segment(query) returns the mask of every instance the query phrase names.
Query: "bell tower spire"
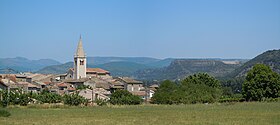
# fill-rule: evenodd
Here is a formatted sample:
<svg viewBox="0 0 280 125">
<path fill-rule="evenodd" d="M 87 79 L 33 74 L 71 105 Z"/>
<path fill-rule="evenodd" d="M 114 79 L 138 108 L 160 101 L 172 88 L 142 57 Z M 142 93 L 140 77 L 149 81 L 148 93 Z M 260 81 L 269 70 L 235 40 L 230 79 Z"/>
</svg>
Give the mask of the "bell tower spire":
<svg viewBox="0 0 280 125">
<path fill-rule="evenodd" d="M 80 37 L 77 48 L 76 52 L 74 56 L 74 77 L 72 78 L 76 79 L 85 78 L 86 76 L 86 57 L 83 47 L 82 42 L 82 38 L 80 34 Z"/>
</svg>

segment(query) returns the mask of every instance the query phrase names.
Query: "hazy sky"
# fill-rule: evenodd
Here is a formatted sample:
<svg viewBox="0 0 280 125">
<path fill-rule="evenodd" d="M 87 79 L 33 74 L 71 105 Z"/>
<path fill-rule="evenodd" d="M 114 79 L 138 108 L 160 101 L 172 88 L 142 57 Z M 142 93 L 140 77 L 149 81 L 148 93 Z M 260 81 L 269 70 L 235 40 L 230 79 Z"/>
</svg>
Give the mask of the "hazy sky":
<svg viewBox="0 0 280 125">
<path fill-rule="evenodd" d="M 92 0 L 16 0 L 0 0 L 0 58 L 21 56 L 31 59 L 51 58 L 62 62 L 71 61 L 77 46 L 80 34 L 82 34 L 84 48 L 86 52 L 87 56 L 117 56 L 166 58 L 171 57 L 196 58 L 252 58 L 268 49 L 280 49 L 280 0 L 176 0 L 100 0 L 96 1 Z"/>
</svg>

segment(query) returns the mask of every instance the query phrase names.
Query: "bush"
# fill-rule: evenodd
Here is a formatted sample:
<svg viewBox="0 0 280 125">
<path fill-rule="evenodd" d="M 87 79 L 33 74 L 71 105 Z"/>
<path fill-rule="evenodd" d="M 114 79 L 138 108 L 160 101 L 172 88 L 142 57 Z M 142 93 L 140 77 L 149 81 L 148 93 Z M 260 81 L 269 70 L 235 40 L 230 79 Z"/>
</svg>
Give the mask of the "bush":
<svg viewBox="0 0 280 125">
<path fill-rule="evenodd" d="M 85 106 L 88 102 L 89 101 L 85 98 L 77 94 L 73 94 L 75 93 L 71 94 L 68 94 L 63 96 L 63 100 L 64 104 L 70 105 L 73 106 L 77 106 L 83 104 L 85 104 Z"/>
<path fill-rule="evenodd" d="M 7 110 L 0 109 L 0 117 L 9 117 L 11 115 L 10 112 L 6 111 Z"/>
<path fill-rule="evenodd" d="M 113 93 L 112 94 L 110 99 L 109 102 L 114 105 L 134 105 L 141 104 L 142 100 L 139 96 L 133 95 L 128 91 L 126 90 L 118 90 Z"/>
<path fill-rule="evenodd" d="M 95 101 L 98 106 L 102 106 L 107 105 L 107 100 L 101 99 L 96 99 Z"/>
<path fill-rule="evenodd" d="M 61 95 L 54 93 L 46 92 L 42 92 L 42 93 L 36 96 L 36 99 L 42 103 L 59 103 L 63 100 L 62 99 Z"/>
</svg>

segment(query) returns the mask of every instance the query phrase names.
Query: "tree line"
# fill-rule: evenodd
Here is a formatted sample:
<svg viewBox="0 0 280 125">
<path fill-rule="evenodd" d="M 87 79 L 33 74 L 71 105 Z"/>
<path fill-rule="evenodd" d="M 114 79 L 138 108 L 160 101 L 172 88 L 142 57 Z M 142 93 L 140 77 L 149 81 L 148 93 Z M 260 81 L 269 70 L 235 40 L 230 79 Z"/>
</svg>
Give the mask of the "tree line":
<svg viewBox="0 0 280 125">
<path fill-rule="evenodd" d="M 270 67 L 263 64 L 256 64 L 247 74 L 247 75 L 244 81 L 241 77 L 232 82 L 241 83 L 243 87 L 237 87 L 231 84 L 222 87 L 220 81 L 213 77 L 205 73 L 200 73 L 189 76 L 183 80 L 178 82 L 174 82 L 167 80 L 161 83 L 161 85 L 152 98 L 152 103 L 159 104 L 183 104 L 206 103 L 220 102 L 237 101 L 252 101 L 273 100 L 277 100 L 280 96 L 280 76 L 277 72 L 272 71 Z M 234 94 L 231 89 L 234 88 L 235 93 L 241 93 L 239 94 Z M 239 82 L 242 81 L 243 83 Z"/>
</svg>

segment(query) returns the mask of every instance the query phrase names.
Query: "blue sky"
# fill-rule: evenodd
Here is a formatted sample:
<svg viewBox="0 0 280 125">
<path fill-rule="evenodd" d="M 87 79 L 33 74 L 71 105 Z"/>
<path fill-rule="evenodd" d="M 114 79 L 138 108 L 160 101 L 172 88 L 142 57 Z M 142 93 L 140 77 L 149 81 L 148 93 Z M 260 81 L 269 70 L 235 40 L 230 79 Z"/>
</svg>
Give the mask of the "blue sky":
<svg viewBox="0 0 280 125">
<path fill-rule="evenodd" d="M 0 41 L 1 45 L 0 54 L 0 58 L 21 56 L 31 59 L 51 58 L 63 62 L 71 61 L 77 45 L 80 33 L 82 34 L 84 47 L 87 56 L 104 56 L 145 57 L 166 58 L 170 57 L 191 58 L 252 58 L 261 53 L 267 50 L 280 48 L 280 0 L 110 0 L 46 0 L 0 0 Z"/>
</svg>

